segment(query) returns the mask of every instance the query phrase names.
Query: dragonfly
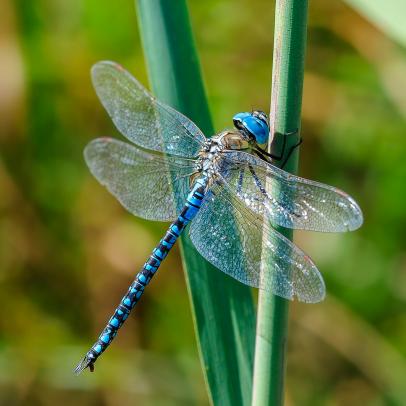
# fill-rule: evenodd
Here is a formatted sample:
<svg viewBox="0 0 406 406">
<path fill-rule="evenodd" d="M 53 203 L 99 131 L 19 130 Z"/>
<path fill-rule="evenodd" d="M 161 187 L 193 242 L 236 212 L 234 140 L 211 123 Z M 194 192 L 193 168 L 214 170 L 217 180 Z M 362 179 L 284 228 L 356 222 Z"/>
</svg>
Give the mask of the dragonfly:
<svg viewBox="0 0 406 406">
<path fill-rule="evenodd" d="M 167 255 L 188 224 L 190 238 L 198 252 L 215 267 L 244 284 L 261 289 L 287 299 L 313 303 L 323 300 L 325 296 L 325 286 L 322 276 L 313 262 L 302 250 L 277 231 L 276 227 L 327 232 L 341 232 L 354 230 L 360 227 L 363 221 L 361 209 L 352 197 L 337 188 L 295 176 L 276 166 L 274 161 L 282 158 L 266 152 L 269 133 L 268 115 L 261 111 L 238 113 L 233 118 L 234 128 L 225 130 L 207 139 L 200 129 L 184 115 L 153 97 L 131 74 L 115 62 L 103 61 L 92 66 L 92 79 L 97 95 L 118 130 L 131 144 L 110 138 L 96 138 L 86 146 L 84 153 L 86 163 L 97 180 L 111 192 L 128 211 L 139 217 L 149 220 L 172 222 L 166 232 L 135 278 L 99 337 L 74 370 L 78 374 L 88 367 L 93 372 L 95 362 L 111 343 Z"/>
</svg>

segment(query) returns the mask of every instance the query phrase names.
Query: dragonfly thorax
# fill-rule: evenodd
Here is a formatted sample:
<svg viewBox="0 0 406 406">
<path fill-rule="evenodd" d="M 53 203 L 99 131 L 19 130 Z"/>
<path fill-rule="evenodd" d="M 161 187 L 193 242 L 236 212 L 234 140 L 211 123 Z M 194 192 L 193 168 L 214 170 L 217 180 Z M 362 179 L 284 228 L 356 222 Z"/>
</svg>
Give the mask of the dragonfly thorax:
<svg viewBox="0 0 406 406">
<path fill-rule="evenodd" d="M 232 130 L 225 130 L 211 139 L 222 145 L 222 149 L 231 150 L 246 150 L 250 148 L 251 140 L 246 139 L 240 131 Z"/>
<path fill-rule="evenodd" d="M 251 148 L 251 142 L 245 139 L 239 131 L 233 130 L 226 130 L 205 141 L 203 148 L 199 152 L 195 167 L 195 172 L 190 179 L 191 185 L 195 183 L 196 179 L 204 177 L 207 187 L 209 187 L 215 182 L 218 177 L 218 174 L 221 173 L 222 157 L 225 151 L 239 150 L 243 150 Z"/>
<path fill-rule="evenodd" d="M 206 141 L 204 146 L 199 153 L 199 157 L 196 163 L 196 171 L 202 175 L 210 179 L 214 179 L 219 171 L 219 166 L 221 158 L 221 154 L 226 150 L 244 150 L 250 148 L 250 142 L 243 138 L 242 134 L 238 131 L 232 130 L 226 130 L 210 138 Z"/>
<path fill-rule="evenodd" d="M 199 157 L 196 162 L 196 171 L 202 175 L 209 178 L 213 178 L 216 172 L 218 162 L 220 155 L 224 148 L 224 146 L 216 136 L 206 141 L 203 149 L 199 153 Z"/>
</svg>

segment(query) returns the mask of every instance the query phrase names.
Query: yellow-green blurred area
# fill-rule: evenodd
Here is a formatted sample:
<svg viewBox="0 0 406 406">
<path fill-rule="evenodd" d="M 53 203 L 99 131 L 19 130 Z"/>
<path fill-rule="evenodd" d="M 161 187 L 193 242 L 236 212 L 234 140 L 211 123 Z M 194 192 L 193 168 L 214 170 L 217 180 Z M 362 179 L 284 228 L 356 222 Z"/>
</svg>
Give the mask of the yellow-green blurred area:
<svg viewBox="0 0 406 406">
<path fill-rule="evenodd" d="M 71 371 L 96 338 L 135 275 L 163 233 L 165 224 L 142 221 L 129 214 L 90 174 L 83 161 L 82 148 L 93 138 L 107 135 L 120 137 L 92 90 L 89 73 L 92 64 L 105 58 L 124 64 L 143 84 L 148 84 L 133 1 L 77 0 L 2 0 L 0 32 L 0 405 L 207 405 L 208 401 L 194 336 L 192 318 L 178 250 L 174 249 L 112 346 L 98 361 L 95 372 L 75 377 Z M 310 7 L 308 42 L 304 91 L 300 175 L 337 186 L 354 196 L 364 211 L 365 223 L 360 230 L 346 235 L 296 233 L 296 242 L 316 261 L 327 283 L 327 300 L 317 305 L 292 304 L 289 332 L 286 390 L 286 405 L 387 405 L 406 404 L 406 203 L 406 50 L 340 0 L 311 0 Z M 216 129 L 230 126 L 233 113 L 259 108 L 269 112 L 273 37 L 274 3 L 257 0 L 197 1 L 188 2 Z"/>
</svg>

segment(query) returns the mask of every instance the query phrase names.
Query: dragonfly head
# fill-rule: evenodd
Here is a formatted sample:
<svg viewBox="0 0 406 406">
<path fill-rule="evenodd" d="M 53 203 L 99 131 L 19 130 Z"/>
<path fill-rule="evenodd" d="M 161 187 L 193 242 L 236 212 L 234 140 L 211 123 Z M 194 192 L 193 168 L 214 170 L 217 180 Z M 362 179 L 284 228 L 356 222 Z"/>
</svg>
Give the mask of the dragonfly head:
<svg viewBox="0 0 406 406">
<path fill-rule="evenodd" d="M 235 127 L 239 130 L 243 137 L 249 140 L 254 140 L 258 144 L 267 144 L 269 136 L 269 131 L 268 116 L 262 111 L 256 110 L 251 113 L 245 112 L 236 114 L 233 118 L 233 122 Z"/>
</svg>

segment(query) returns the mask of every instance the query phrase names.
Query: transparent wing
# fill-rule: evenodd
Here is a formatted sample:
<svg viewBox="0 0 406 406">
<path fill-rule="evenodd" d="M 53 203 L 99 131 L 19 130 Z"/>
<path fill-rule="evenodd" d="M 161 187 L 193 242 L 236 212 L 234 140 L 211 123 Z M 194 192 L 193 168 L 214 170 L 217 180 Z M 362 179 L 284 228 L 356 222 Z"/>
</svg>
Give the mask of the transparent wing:
<svg viewBox="0 0 406 406">
<path fill-rule="evenodd" d="M 164 156 L 143 151 L 129 144 L 110 138 L 100 138 L 92 141 L 86 146 L 84 153 L 86 162 L 92 173 L 102 185 L 106 187 L 120 202 L 126 209 L 137 216 L 150 220 L 165 221 L 173 221 L 184 204 L 189 191 L 189 177 L 193 170 L 193 160 L 176 157 Z"/>
<path fill-rule="evenodd" d="M 221 171 L 230 188 L 246 206 L 256 213 L 261 215 L 266 212 L 273 224 L 288 228 L 328 232 L 338 232 L 351 231 L 360 227 L 363 221 L 361 209 L 352 197 L 338 189 L 331 186 L 294 176 L 250 154 L 240 151 L 225 153 Z"/>
<path fill-rule="evenodd" d="M 132 142 L 144 148 L 179 156 L 190 157 L 196 156 L 205 140 L 204 136 L 195 124 L 182 114 L 155 99 L 140 83 L 118 64 L 112 62 L 104 61 L 94 65 L 92 69 L 92 80 L 98 96 L 119 131 Z"/>
<path fill-rule="evenodd" d="M 246 285 L 257 287 L 288 299 L 292 299 L 296 296 L 300 301 L 313 303 L 323 300 L 325 293 L 325 286 L 321 275 L 309 257 L 304 254 L 301 250 L 275 230 L 267 224 L 269 220 L 267 213 L 262 217 L 247 209 L 223 180 L 222 184 L 213 186 L 204 199 L 200 210 L 191 225 L 190 234 L 192 241 L 200 253 L 210 262 L 219 269 Z"/>
</svg>

